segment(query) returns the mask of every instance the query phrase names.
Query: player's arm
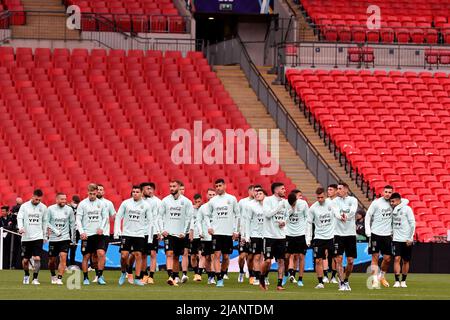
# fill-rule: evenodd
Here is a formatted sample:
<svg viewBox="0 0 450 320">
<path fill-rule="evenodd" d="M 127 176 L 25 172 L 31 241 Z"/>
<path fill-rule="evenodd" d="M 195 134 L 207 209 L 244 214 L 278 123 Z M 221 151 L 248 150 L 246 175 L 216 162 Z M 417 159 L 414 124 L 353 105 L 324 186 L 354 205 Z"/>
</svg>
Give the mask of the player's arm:
<svg viewBox="0 0 450 320">
<path fill-rule="evenodd" d="M 253 217 L 254 212 L 252 207 L 250 206 L 248 206 L 246 211 L 245 212 L 245 216 L 243 216 L 243 217 L 245 221 L 244 225 L 245 231 L 243 236 L 248 243 L 250 241 L 251 233 L 251 228 L 250 228 Z"/>
<path fill-rule="evenodd" d="M 204 215 L 204 221 L 207 228 L 208 229 L 212 228 L 211 222 L 214 208 L 211 202 L 213 200 L 209 200 L 211 201 L 207 203 L 207 206 Z"/>
<path fill-rule="evenodd" d="M 305 239 L 308 246 L 311 244 L 312 236 L 312 226 L 314 222 L 314 215 L 313 208 L 308 209 L 308 213 L 306 223 L 306 228 Z"/>
<path fill-rule="evenodd" d="M 371 237 L 371 223 L 372 217 L 374 213 L 377 209 L 375 200 L 374 202 L 372 202 L 368 209 L 366 213 L 365 222 L 365 232 L 367 237 Z"/>
<path fill-rule="evenodd" d="M 349 220 L 353 219 L 356 215 L 356 213 L 358 209 L 358 202 L 356 198 L 354 196 L 352 201 L 353 201 L 351 205 L 349 214 L 348 215 L 347 220 Z"/>
<path fill-rule="evenodd" d="M 19 234 L 20 232 L 21 234 L 25 233 L 24 226 L 24 206 L 21 206 L 18 213 L 17 218 L 17 226 L 19 230 Z"/>
<path fill-rule="evenodd" d="M 55 227 L 54 222 L 54 220 L 53 211 L 48 209 L 47 212 L 47 228 L 44 229 L 44 235 L 48 234 L 47 233 L 48 228 L 49 229 L 57 236 L 61 235 L 60 234 L 59 230 Z"/>
<path fill-rule="evenodd" d="M 48 239 L 47 233 L 48 223 L 48 210 L 49 209 L 45 208 L 43 213 L 42 222 L 42 230 L 44 239 Z M 57 234 L 59 234 L 59 231 L 57 231 Z"/>
<path fill-rule="evenodd" d="M 412 210 L 410 207 L 406 207 L 407 210 L 406 213 L 407 220 L 410 226 L 410 228 L 409 241 L 413 242 L 415 231 L 416 223 L 413 211 Z"/>
<path fill-rule="evenodd" d="M 164 201 L 162 201 L 158 209 L 159 216 L 160 222 L 160 229 L 163 236 L 167 236 L 167 230 L 165 230 L 166 226 L 166 217 L 167 209 L 166 202 Z"/>
<path fill-rule="evenodd" d="M 235 197 L 233 200 L 233 208 L 232 206 L 233 212 L 233 231 L 235 234 L 239 234 L 239 230 L 238 230 L 240 218 L 241 211 L 240 213 L 239 205 Z"/>
<path fill-rule="evenodd" d="M 70 212 L 69 213 L 69 226 L 71 237 L 71 243 L 76 243 L 76 224 L 74 212 L 73 210 L 69 208 Z"/>
<path fill-rule="evenodd" d="M 194 209 L 192 204 L 189 200 L 186 208 L 185 208 L 187 216 L 186 216 L 184 228 L 185 234 L 188 234 L 190 230 L 191 222 L 192 219 L 194 214 Z"/>
<path fill-rule="evenodd" d="M 279 203 L 275 205 L 274 206 L 269 198 L 265 198 L 263 202 L 263 204 L 264 210 L 263 210 L 265 218 L 270 218 L 272 217 L 279 211 L 283 208 L 284 208 L 284 203 L 283 201 L 279 201 Z"/>
<path fill-rule="evenodd" d="M 342 220 L 341 210 L 340 205 L 337 201 L 333 201 L 330 206 L 332 210 L 332 212 L 335 218 L 339 220 Z"/>
<path fill-rule="evenodd" d="M 76 220 L 76 222 L 77 228 L 80 234 L 81 235 L 86 233 L 83 226 L 83 221 L 84 211 L 84 207 L 83 205 L 79 205 L 77 209 Z"/>
<path fill-rule="evenodd" d="M 114 238 L 117 239 L 118 239 L 121 234 L 121 222 L 124 216 L 126 208 L 126 205 L 122 202 L 116 215 L 114 223 Z"/>
<path fill-rule="evenodd" d="M 195 229 L 196 227 L 198 232 L 200 236 L 200 237 L 204 238 L 207 231 L 203 230 L 203 221 L 204 217 L 203 216 L 204 206 L 201 206 L 197 212 L 196 222 Z"/>
<path fill-rule="evenodd" d="M 98 228 L 102 231 L 102 235 L 105 235 L 104 233 L 107 227 L 107 225 L 109 222 L 109 211 L 107 207 L 106 206 L 102 206 L 101 211 L 101 218 L 102 218 L 100 226 L 102 227 Z M 110 236 L 108 235 L 106 235 L 106 236 Z"/>
</svg>

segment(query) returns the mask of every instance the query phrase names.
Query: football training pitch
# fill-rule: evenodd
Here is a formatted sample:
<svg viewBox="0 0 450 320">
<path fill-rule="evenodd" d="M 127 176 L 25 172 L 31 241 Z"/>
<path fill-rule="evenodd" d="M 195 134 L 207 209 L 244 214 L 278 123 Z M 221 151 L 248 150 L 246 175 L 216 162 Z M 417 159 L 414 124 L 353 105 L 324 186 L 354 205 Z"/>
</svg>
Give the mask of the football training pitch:
<svg viewBox="0 0 450 320">
<path fill-rule="evenodd" d="M 256 286 L 248 285 L 248 279 L 243 283 L 237 283 L 237 273 L 229 273 L 230 280 L 225 280 L 225 287 L 219 288 L 207 285 L 205 274 L 202 282 L 192 282 L 193 273 L 189 273 L 190 281 L 177 287 L 171 287 L 165 283 L 167 277 L 165 272 L 157 272 L 155 276 L 155 284 L 139 287 L 126 283 L 120 287 L 117 283 L 120 273 L 116 271 L 106 271 L 104 275 L 107 285 L 103 286 L 93 283 L 88 286 L 81 285 L 80 289 L 69 290 L 65 283 L 69 275 L 65 274 L 63 286 L 50 285 L 50 274 L 47 270 L 41 271 L 39 278 L 41 285 L 22 285 L 23 271 L 17 270 L 5 270 L 0 272 L 0 299 L 71 300 L 106 300 L 110 299 L 125 300 L 170 300 L 174 299 L 185 300 L 321 300 L 334 300 L 338 299 L 347 300 L 375 300 L 379 299 L 396 300 L 424 300 L 429 299 L 450 300 L 450 275 L 424 274 L 410 274 L 407 280 L 408 288 L 392 288 L 393 282 L 393 275 L 389 274 L 388 279 L 391 284 L 391 288 L 382 288 L 378 290 L 368 290 L 366 283 L 369 275 L 360 273 L 352 275 L 350 279 L 351 292 L 338 292 L 336 284 L 326 284 L 324 289 L 318 290 L 314 288 L 317 283 L 314 273 L 306 273 L 304 279 L 305 287 L 299 287 L 295 284 L 287 283 L 285 291 L 280 292 L 276 291 L 276 274 L 271 272 L 269 291 L 263 292 Z M 90 271 L 90 280 L 94 279 L 94 273 Z"/>
</svg>

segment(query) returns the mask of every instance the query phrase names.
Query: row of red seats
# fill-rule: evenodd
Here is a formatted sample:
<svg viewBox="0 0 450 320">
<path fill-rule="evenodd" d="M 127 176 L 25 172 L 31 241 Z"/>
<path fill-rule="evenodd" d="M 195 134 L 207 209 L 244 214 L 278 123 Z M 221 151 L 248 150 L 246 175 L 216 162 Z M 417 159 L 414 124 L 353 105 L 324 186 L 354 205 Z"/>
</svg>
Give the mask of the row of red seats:
<svg viewBox="0 0 450 320">
<path fill-rule="evenodd" d="M 445 73 L 384 71 L 328 70 L 299 70 L 291 69 L 286 72 L 286 78 L 290 89 L 306 107 L 316 123 L 343 155 L 351 167 L 379 195 L 386 184 L 390 184 L 408 200 L 415 213 L 417 221 L 425 223 L 427 228 L 432 228 L 433 234 L 417 232 L 419 240 L 431 239 L 433 235 L 445 235 L 443 228 L 447 226 L 450 213 L 450 197 L 447 190 L 450 186 L 450 97 L 448 93 L 450 88 L 450 77 Z"/>
<path fill-rule="evenodd" d="M 129 194 L 130 184 L 148 179 L 154 180 L 161 188 L 161 194 L 167 193 L 168 180 L 173 177 L 185 181 L 188 197 L 198 190 L 204 191 L 212 185 L 212 180 L 219 176 L 227 177 L 230 192 L 240 197 L 245 196 L 247 184 L 260 183 L 267 189 L 273 180 L 282 180 L 290 189 L 295 186 L 281 171 L 274 177 L 261 177 L 259 165 L 174 165 L 170 152 L 174 144 L 171 140 L 173 129 L 184 128 L 192 132 L 194 121 L 202 121 L 203 129 L 217 128 L 223 131 L 228 128 L 249 128 L 248 124 L 200 52 L 190 52 L 184 57 L 177 51 L 131 51 L 94 49 L 90 52 L 83 49 L 68 50 L 60 49 L 51 52 L 47 49 L 18 48 L 14 51 L 1 47 L 0 52 L 1 59 L 12 55 L 16 63 L 0 68 L 0 119 L 3 125 L 0 130 L 1 170 L 5 188 L 0 184 L 0 196 L 12 198 L 16 193 L 27 197 L 33 189 L 29 186 L 41 186 L 47 194 L 46 201 L 51 201 L 56 191 L 84 194 L 86 185 L 89 181 L 101 181 L 111 193 L 107 196 L 117 204 Z M 89 61 L 95 57 L 104 61 L 116 59 L 115 69 L 95 69 L 80 63 L 61 68 L 28 66 L 23 68 L 19 64 L 34 62 L 44 57 L 49 61 L 61 59 Z M 144 74 L 145 63 L 158 67 L 154 74 Z"/>
<path fill-rule="evenodd" d="M 117 29 L 127 32 L 140 32 L 144 33 L 151 32 L 186 33 L 186 18 L 180 16 L 178 11 L 171 0 L 167 0 L 147 1 L 143 0 L 127 1 L 96 1 L 74 0 L 67 0 L 65 5 L 78 5 L 82 13 L 82 30 L 89 31 L 114 31 Z M 101 15 L 102 19 L 97 19 L 97 14 Z M 107 18 L 111 23 L 104 22 Z"/>
<path fill-rule="evenodd" d="M 21 1 L 22 0 L 1 0 L 0 3 L 0 8 L 6 10 L 10 11 L 12 12 L 12 16 L 10 20 L 9 20 L 11 24 L 16 25 L 23 25 L 25 24 L 25 20 L 24 7 Z M 4 21 L 0 21 L 0 28 L 8 28 L 9 24 Z M 2 11 L 1 9 L 0 12 Z"/>
<path fill-rule="evenodd" d="M 346 26 L 342 27 L 325 24 L 321 27 L 324 40 L 333 42 L 337 41 L 344 42 L 351 42 L 362 43 L 366 42 L 375 43 L 381 42 L 386 43 L 391 43 L 395 42 L 400 43 L 421 43 L 436 44 L 439 40 L 439 34 L 436 29 L 428 28 L 411 28 L 413 29 L 399 28 L 395 29 L 388 27 L 377 30 L 370 30 L 356 26 Z M 445 43 L 450 43 L 450 27 L 443 35 L 443 39 Z"/>
<path fill-rule="evenodd" d="M 450 43 L 450 28 L 447 28 L 448 16 L 448 10 L 443 15 L 440 10 L 433 14 L 429 15 L 423 10 L 415 8 L 418 12 L 403 11 L 393 7 L 396 3 L 388 3 L 392 10 L 383 9 L 382 14 L 380 19 L 381 25 L 379 29 L 368 29 L 367 25 L 369 18 L 369 14 L 367 14 L 367 4 L 350 2 L 352 1 L 347 1 L 337 6 L 326 1 L 304 0 L 302 4 L 306 10 L 317 30 L 323 37 L 326 41 L 357 42 L 383 42 L 390 43 L 394 42 L 403 43 L 427 43 L 434 44 L 440 42 L 440 34 L 444 43 Z M 405 8 L 407 6 L 400 6 L 400 9 Z"/>
</svg>

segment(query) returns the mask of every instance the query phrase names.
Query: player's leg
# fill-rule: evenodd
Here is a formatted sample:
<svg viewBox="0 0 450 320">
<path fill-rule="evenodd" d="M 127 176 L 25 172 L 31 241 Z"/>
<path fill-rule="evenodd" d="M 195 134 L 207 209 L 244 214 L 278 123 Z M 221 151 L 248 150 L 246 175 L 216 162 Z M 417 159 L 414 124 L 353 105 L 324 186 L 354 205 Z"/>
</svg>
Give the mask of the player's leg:
<svg viewBox="0 0 450 320">
<path fill-rule="evenodd" d="M 154 235 L 152 244 L 149 244 L 150 250 L 150 258 L 149 277 L 147 283 L 152 284 L 154 284 L 154 273 L 156 272 L 157 256 L 159 243 L 158 236 Z"/>
<path fill-rule="evenodd" d="M 178 285 L 177 277 L 179 280 L 180 264 L 180 255 L 182 255 L 182 252 L 177 254 L 178 253 L 174 251 L 172 258 L 173 264 L 172 262 L 173 267 L 173 271 L 174 283 L 175 286 L 179 286 Z"/>
<path fill-rule="evenodd" d="M 402 288 L 406 288 L 407 287 L 406 282 L 406 280 L 409 270 L 410 263 L 409 258 L 407 261 L 404 257 L 402 260 L 402 264 L 401 273 L 402 271 L 401 286 Z"/>
<path fill-rule="evenodd" d="M 386 275 L 389 269 L 390 264 L 392 259 L 392 243 L 391 239 L 388 235 L 387 237 L 383 237 L 381 244 L 382 244 L 380 249 L 383 256 L 383 259 L 381 265 L 381 270 L 379 279 L 381 283 L 384 287 L 389 287 L 390 285 L 388 281 L 386 279 Z"/>
<path fill-rule="evenodd" d="M 133 271 L 133 267 L 135 263 L 135 259 L 134 255 L 130 254 L 128 258 L 127 269 L 127 274 L 128 282 L 131 284 L 135 283 L 134 282 Z"/>
<path fill-rule="evenodd" d="M 123 285 L 124 284 L 127 277 L 128 266 L 129 258 L 129 252 L 127 249 L 123 248 L 123 245 L 121 245 L 121 249 L 119 250 L 121 255 L 121 261 L 120 259 L 121 269 L 121 275 L 119 279 L 119 285 Z"/>
<path fill-rule="evenodd" d="M 191 265 L 194 271 L 194 281 L 200 281 L 201 281 L 201 276 L 199 280 L 199 265 L 198 252 L 194 252 L 193 249 L 190 253 L 190 255 Z"/>
<path fill-rule="evenodd" d="M 265 254 L 265 255 L 261 262 L 261 274 L 259 280 L 259 285 L 261 289 L 265 291 L 269 289 L 268 288 L 266 285 L 266 278 L 270 269 L 272 257 L 270 253 L 269 254 Z"/>
<path fill-rule="evenodd" d="M 98 268 L 97 275 L 98 279 L 98 283 L 99 285 L 103 285 L 107 283 L 104 280 L 103 274 L 106 260 L 106 254 L 104 248 L 103 250 L 104 247 L 101 248 L 97 249 L 96 253 L 97 253 Z"/>
<path fill-rule="evenodd" d="M 255 276 L 254 265 L 253 266 L 254 256 L 252 249 L 253 250 L 254 249 L 250 248 L 250 251 L 247 256 L 247 263 L 249 275 L 249 284 L 253 284 Z"/>
<path fill-rule="evenodd" d="M 67 259 L 68 253 L 64 251 L 61 251 L 59 255 L 59 259 L 60 259 L 58 268 L 58 272 L 56 284 L 59 285 L 63 285 L 62 279 L 67 265 Z"/>
<path fill-rule="evenodd" d="M 283 261 L 283 266 L 286 266 L 286 268 L 284 268 L 284 273 L 282 276 L 282 282 L 281 286 L 284 286 L 287 282 L 289 278 L 289 274 L 290 270 L 287 270 L 290 268 L 291 260 L 291 254 L 287 252 L 284 256 L 283 258 L 284 262 Z"/>
<path fill-rule="evenodd" d="M 82 268 L 84 279 L 83 284 L 85 285 L 89 285 L 88 268 L 88 264 L 90 259 L 90 255 L 92 255 L 88 252 L 85 252 L 84 254 L 83 252 Z"/>
<path fill-rule="evenodd" d="M 141 255 L 141 279 L 144 284 L 148 283 L 148 279 L 149 277 L 147 267 L 148 254 L 147 256 L 145 249 L 144 251 Z"/>
<path fill-rule="evenodd" d="M 400 287 L 400 281 L 401 263 L 401 256 L 399 255 L 400 256 L 395 256 L 394 261 L 394 266 L 395 282 L 393 287 L 396 288 Z"/>
<path fill-rule="evenodd" d="M 56 249 L 54 243 L 50 243 L 49 246 L 49 258 L 48 267 L 51 274 L 51 284 L 56 284 L 57 278 L 56 274 L 57 264 L 57 259 L 55 249 Z"/>
<path fill-rule="evenodd" d="M 329 262 L 328 259 L 329 254 L 328 250 L 325 250 L 325 257 L 323 259 L 323 264 L 324 280 L 323 278 L 325 284 L 329 282 L 328 277 Z"/>
<path fill-rule="evenodd" d="M 98 281 L 98 257 L 96 252 L 95 252 L 91 255 L 90 264 L 91 268 L 94 269 L 95 273 L 96 276 L 92 282 L 95 283 Z"/>
<path fill-rule="evenodd" d="M 189 260 L 189 248 L 184 247 L 186 248 L 183 249 L 182 260 L 182 275 L 181 282 L 183 283 L 187 282 L 189 278 L 188 277 L 187 272 L 188 274 Z"/>
<path fill-rule="evenodd" d="M 252 268 L 254 279 L 252 285 L 259 285 L 260 278 L 261 272 L 261 254 L 259 253 L 254 253 L 256 254 L 252 254 Z"/>
<path fill-rule="evenodd" d="M 135 258 L 135 277 L 134 284 L 139 286 L 143 286 L 144 284 L 144 282 L 142 280 L 142 253 L 143 252 L 135 250 L 137 251 L 133 251 L 132 255 L 133 254 Z"/>
<path fill-rule="evenodd" d="M 299 271 L 297 283 L 298 286 L 303 286 L 303 279 L 305 263 L 305 254 L 301 253 L 298 255 L 298 259 L 299 263 L 298 262 L 299 267 Z"/>
<path fill-rule="evenodd" d="M 244 251 L 244 247 L 240 244 L 239 246 L 240 252 L 238 259 L 239 272 L 238 281 L 239 283 L 243 283 L 244 282 L 245 274 L 244 269 L 246 261 L 247 255 Z"/>
</svg>

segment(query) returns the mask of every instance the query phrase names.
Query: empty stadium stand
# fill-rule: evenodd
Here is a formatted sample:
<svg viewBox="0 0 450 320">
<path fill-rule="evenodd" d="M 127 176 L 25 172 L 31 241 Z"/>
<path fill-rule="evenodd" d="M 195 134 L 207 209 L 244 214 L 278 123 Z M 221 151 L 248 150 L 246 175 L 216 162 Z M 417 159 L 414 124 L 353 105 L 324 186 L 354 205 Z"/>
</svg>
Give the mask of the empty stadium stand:
<svg viewBox="0 0 450 320">
<path fill-rule="evenodd" d="M 435 235 L 445 235 L 450 227 L 450 196 L 448 192 L 450 185 L 450 79 L 447 73 L 385 71 L 381 70 L 370 71 L 340 70 L 302 70 L 290 69 L 285 73 L 290 92 L 297 97 L 319 132 L 324 131 L 324 141 L 336 147 L 343 156 L 351 171 L 355 170 L 357 179 L 361 179 L 379 194 L 385 184 L 390 184 L 407 199 L 414 210 L 418 222 L 416 234 L 419 241 L 433 241 Z"/>
<path fill-rule="evenodd" d="M 132 0 L 128 1 L 122 0 L 109 1 L 87 0 L 64 0 L 66 6 L 75 5 L 79 6 L 83 14 L 82 21 L 82 30 L 87 31 L 113 31 L 115 27 L 126 32 L 145 32 L 172 33 L 182 33 L 186 32 L 186 17 L 181 17 L 172 0 Z M 88 14 L 93 14 L 100 15 L 102 20 L 109 20 L 115 24 L 110 26 L 100 25 Z"/>
<path fill-rule="evenodd" d="M 128 198 L 131 184 L 148 180 L 156 182 L 158 187 L 157 194 L 167 194 L 169 179 L 176 178 L 185 182 L 187 196 L 211 186 L 212 181 L 220 176 L 228 179 L 228 191 L 239 196 L 246 196 L 246 189 L 249 183 L 261 183 L 267 188 L 271 180 L 281 180 L 290 188 L 295 187 L 289 178 L 281 171 L 270 179 L 260 176 L 260 165 L 219 164 L 207 165 L 175 165 L 171 158 L 171 150 L 175 142 L 170 141 L 173 129 L 184 128 L 192 132 L 194 120 L 203 120 L 203 129 L 249 128 L 247 122 L 203 56 L 201 52 L 189 52 L 185 58 L 179 51 L 131 51 L 94 49 L 90 52 L 86 49 L 39 49 L 0 47 L 0 167 L 0 197 L 5 203 L 12 202 L 18 194 L 28 199 L 34 187 L 42 188 L 45 193 L 45 201 L 52 202 L 56 192 L 63 191 L 70 195 L 76 193 L 84 195 L 87 183 L 93 181 L 105 184 L 109 197 L 117 206 L 123 198 Z"/>
<path fill-rule="evenodd" d="M 298 1 L 324 40 L 329 41 L 352 42 L 415 43 L 425 43 L 430 44 L 442 43 L 450 44 L 450 1 L 444 0 L 418 1 L 402 0 L 362 1 L 344 0 L 340 1 L 322 0 L 301 0 Z M 369 29 L 366 24 L 372 11 L 368 15 L 367 10 L 370 5 L 377 5 L 380 9 L 381 29 Z"/>
</svg>

